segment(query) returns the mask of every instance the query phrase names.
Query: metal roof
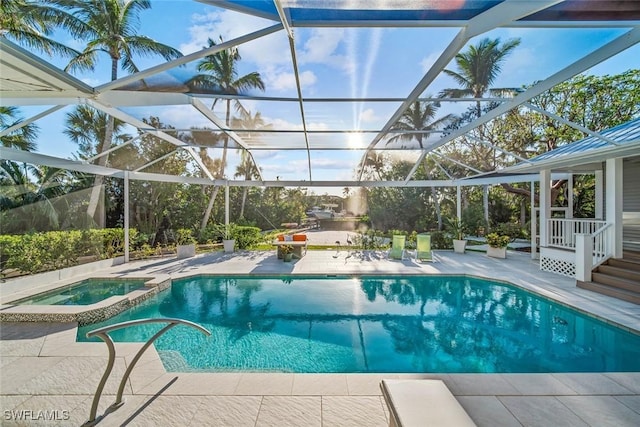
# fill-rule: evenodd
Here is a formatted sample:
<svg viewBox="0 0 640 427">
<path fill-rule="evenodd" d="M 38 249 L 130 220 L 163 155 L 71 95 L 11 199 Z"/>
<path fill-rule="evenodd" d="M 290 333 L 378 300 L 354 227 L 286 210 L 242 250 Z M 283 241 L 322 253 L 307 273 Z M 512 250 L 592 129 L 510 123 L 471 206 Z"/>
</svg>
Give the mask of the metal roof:
<svg viewBox="0 0 640 427">
<path fill-rule="evenodd" d="M 50 108 L 24 121 L 33 122 L 66 106 L 88 104 L 129 124 L 175 145 L 177 150 L 186 150 L 200 168 L 206 169 L 193 149 L 222 150 L 221 135 L 229 136 L 229 149 L 247 151 L 261 167 L 260 153 L 267 151 L 286 151 L 295 155 L 296 178 L 286 180 L 287 185 L 314 186 L 353 186 L 452 185 L 458 177 L 437 183 L 414 181 L 413 176 L 425 156 L 512 109 L 522 106 L 531 107 L 528 101 L 558 84 L 611 58 L 640 42 L 640 2 L 635 0 L 348 0 L 198 0 L 203 4 L 219 10 L 232 10 L 252 19 L 258 17 L 273 21 L 243 35 L 111 82 L 104 82 L 92 87 L 0 36 L 0 106 L 45 106 Z M 498 106 L 459 129 L 448 133 L 425 132 L 422 150 L 414 143 L 387 145 L 393 126 L 408 106 L 417 100 L 433 100 L 429 92 L 445 68 L 451 68 L 451 61 L 477 36 L 483 37 L 500 28 L 540 30 L 557 29 L 575 30 L 613 28 L 619 31 L 611 39 L 595 44 L 586 52 L 571 52 L 572 59 L 548 73 L 541 79 L 513 97 L 473 99 L 438 99 L 444 103 L 495 102 Z M 338 29 L 346 27 L 356 30 L 376 28 L 404 29 L 431 35 L 430 31 L 442 30 L 443 48 L 426 71 L 397 66 L 394 84 L 386 85 L 384 93 L 372 93 L 363 75 L 361 95 L 338 92 L 330 94 L 308 94 L 301 85 L 300 55 L 304 48 L 296 39 L 300 32 L 318 29 Z M 289 62 L 284 71 L 295 77 L 297 96 L 282 97 L 273 92 L 230 94 L 202 90 L 189 84 L 199 60 L 218 51 L 237 46 L 241 47 L 265 40 L 277 40 L 290 49 L 280 52 Z M 369 152 L 381 150 L 399 153 L 415 163 L 405 180 L 392 183 L 363 182 L 360 163 L 345 159 L 350 151 L 363 160 Z M 259 102 L 263 111 L 275 120 L 269 129 L 252 127 L 244 123 L 226 125 L 219 112 L 211 108 L 213 98 Z M 203 120 L 209 130 L 196 130 L 194 126 L 180 130 L 192 137 L 187 140 L 173 136 L 178 130 L 156 129 L 143 121 L 145 108 L 151 106 L 158 112 L 165 108 L 181 107 L 200 127 Z M 332 181 L 318 178 L 314 171 L 324 160 L 320 158 L 322 152 L 344 153 L 344 164 L 354 175 L 353 179 L 337 178 Z M 591 136 L 580 142 L 595 148 L 622 133 L 632 140 L 637 137 L 637 128 L 624 128 L 599 135 L 584 128 Z M 224 180 L 232 185 L 284 185 L 271 171 L 265 170 L 260 181 Z M 4 159 L 29 159 L 34 163 L 51 160 L 37 153 L 15 154 L 9 148 L 0 151 Z M 355 113 L 374 108 L 378 115 L 376 123 L 362 127 Z M 112 170 L 85 164 L 81 170 L 101 174 L 113 174 Z M 532 163 L 539 164 L 563 155 L 548 153 Z M 284 112 L 298 114 L 296 119 L 282 120 Z M 209 172 L 205 170 L 209 182 L 219 184 Z M 164 2 L 153 2 L 154 8 L 162 8 Z M 74 161 L 66 161 L 64 165 L 73 169 Z M 226 170 L 226 177 L 233 176 L 233 170 Z M 373 69 L 371 79 L 379 78 Z"/>
</svg>

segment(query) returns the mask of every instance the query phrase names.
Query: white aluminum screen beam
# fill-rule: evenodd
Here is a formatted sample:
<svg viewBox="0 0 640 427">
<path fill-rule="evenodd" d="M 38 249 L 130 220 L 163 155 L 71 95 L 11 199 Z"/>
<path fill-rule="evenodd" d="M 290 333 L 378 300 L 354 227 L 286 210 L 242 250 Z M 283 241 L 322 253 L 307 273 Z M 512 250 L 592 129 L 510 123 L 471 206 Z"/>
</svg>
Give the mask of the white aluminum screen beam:
<svg viewBox="0 0 640 427">
<path fill-rule="evenodd" d="M 311 159 L 307 125 L 306 126 L 306 121 L 304 105 L 301 88 L 299 72 L 297 61 L 296 57 L 295 46 L 293 38 L 289 38 L 289 42 L 292 61 L 296 83 L 296 88 L 299 100 L 299 107 L 301 116 L 307 155 L 309 177 L 309 181 L 312 181 L 312 174 Z"/>
<path fill-rule="evenodd" d="M 34 106 L 43 105 L 47 106 L 54 105 L 77 105 L 80 99 L 91 98 L 92 95 L 74 90 L 68 90 L 56 92 L 49 92 L 35 91 L 31 92 L 25 91 L 8 91 L 0 90 L 0 106 Z"/>
<path fill-rule="evenodd" d="M 434 154 L 446 160 L 454 163 L 460 166 L 470 170 L 479 174 L 484 173 L 484 172 L 472 167 L 472 166 L 466 164 L 434 151 L 432 151 L 431 154 Z"/>
<path fill-rule="evenodd" d="M 532 110 L 536 111 L 553 119 L 580 131 L 589 135 L 593 136 L 606 142 L 612 145 L 619 145 L 621 144 L 599 133 L 593 131 L 583 126 L 563 118 L 553 113 L 547 111 L 531 104 L 532 103 L 526 102 L 522 105 Z"/>
<path fill-rule="evenodd" d="M 461 29 L 455 37 L 445 49 L 420 81 L 384 126 L 381 131 L 370 143 L 367 152 L 373 149 L 386 133 L 399 119 L 407 108 L 420 96 L 472 37 L 519 19 L 544 9 L 554 4 L 559 3 L 563 0 L 506 0 L 469 20 L 465 27 Z M 361 179 L 364 170 L 361 166 L 359 179 Z M 367 157 L 365 152 L 363 159 Z"/>
<path fill-rule="evenodd" d="M 239 45 L 276 32 L 284 28 L 280 23 L 231 40 L 230 40 L 185 56 L 161 64 L 131 75 L 116 80 L 102 85 L 95 88 L 96 92 L 102 92 L 115 89 L 151 76 L 188 63 L 207 56 L 212 55 L 220 51 Z"/>
<path fill-rule="evenodd" d="M 186 143 L 176 138 L 154 128 L 150 125 L 117 109 L 105 106 L 97 102 L 90 100 L 86 100 L 87 104 L 137 128 L 144 132 L 148 133 L 179 147 L 183 147 L 191 156 L 196 163 L 209 179 L 213 180 L 214 178 L 205 165 L 200 157 L 194 152 L 192 148 L 188 147 Z"/>
<path fill-rule="evenodd" d="M 525 91 L 515 96 L 512 100 L 501 105 L 491 110 L 482 116 L 468 124 L 454 131 L 439 141 L 429 144 L 425 147 L 424 152 L 428 152 L 437 148 L 459 137 L 509 111 L 552 88 L 558 84 L 565 81 L 634 45 L 640 41 L 640 26 L 629 31 L 603 46 L 599 48 L 577 61 L 546 79 L 536 84 Z"/>
<path fill-rule="evenodd" d="M 233 131 L 225 129 L 226 127 L 223 121 L 211 110 L 202 102 L 196 98 L 190 97 L 191 104 L 203 115 L 219 128 L 239 145 L 246 150 L 256 168 L 260 180 L 262 181 L 263 179 L 260 169 L 257 164 L 253 155 L 250 151 L 250 148 L 242 138 Z"/>
<path fill-rule="evenodd" d="M 178 150 L 178 148 L 176 148 L 176 149 L 158 158 L 139 167 L 135 169 L 134 168 L 134 172 L 138 172 L 161 161 L 174 155 Z"/>
<path fill-rule="evenodd" d="M 37 165 L 41 165 L 60 169 L 74 171 L 96 175 L 115 177 L 122 178 L 124 174 L 122 170 L 97 165 L 89 164 L 83 162 L 60 158 L 27 151 L 13 149 L 4 147 L 0 147 L 0 159 Z"/>
<path fill-rule="evenodd" d="M 33 116 L 5 129 L 0 132 L 0 137 L 7 135 L 12 132 L 38 120 L 65 107 L 64 105 L 59 105 L 48 109 L 38 114 Z"/>
<path fill-rule="evenodd" d="M 465 137 L 486 146 L 496 150 L 499 151 L 504 154 L 509 155 L 521 161 L 526 162 L 530 162 L 530 160 L 522 157 L 510 151 L 497 146 L 491 143 L 467 134 Z"/>
<path fill-rule="evenodd" d="M 273 0 L 279 17 L 282 24 L 283 24 L 284 28 L 287 33 L 289 38 L 293 40 L 293 32 L 289 23 L 289 18 L 285 12 L 279 0 Z"/>
<path fill-rule="evenodd" d="M 97 159 L 126 146 L 129 145 L 142 137 L 139 135 L 117 146 L 111 148 L 103 152 L 89 158 L 84 161 L 88 163 L 92 162 Z"/>
</svg>

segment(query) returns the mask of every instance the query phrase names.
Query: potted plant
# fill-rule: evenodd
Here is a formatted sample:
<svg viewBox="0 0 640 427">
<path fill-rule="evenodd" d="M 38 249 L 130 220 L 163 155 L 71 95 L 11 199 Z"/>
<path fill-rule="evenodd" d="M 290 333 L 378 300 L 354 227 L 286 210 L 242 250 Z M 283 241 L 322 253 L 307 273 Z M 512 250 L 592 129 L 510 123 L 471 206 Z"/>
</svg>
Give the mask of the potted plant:
<svg viewBox="0 0 640 427">
<path fill-rule="evenodd" d="M 177 250 L 177 257 L 178 259 L 191 257 L 195 256 L 195 245 L 197 241 L 193 236 L 193 233 L 191 229 L 182 228 L 177 230 L 176 240 Z"/>
<path fill-rule="evenodd" d="M 293 249 L 294 249 L 292 245 L 281 245 L 280 248 L 280 252 L 283 256 L 283 261 L 285 262 L 289 262 L 292 260 L 293 254 Z"/>
<path fill-rule="evenodd" d="M 454 252 L 459 253 L 465 253 L 467 241 L 465 240 L 465 236 L 467 232 L 467 226 L 463 221 L 458 218 L 452 218 L 448 220 L 448 229 L 452 235 L 453 241 Z"/>
<path fill-rule="evenodd" d="M 502 258 L 506 258 L 506 250 L 507 246 L 510 241 L 510 237 L 506 235 L 500 235 L 496 233 L 491 233 L 486 236 L 487 242 L 489 246 L 487 250 L 487 255 L 491 257 Z"/>
<path fill-rule="evenodd" d="M 236 226 L 232 223 L 227 225 L 223 224 L 216 224 L 214 230 L 215 234 L 222 239 L 223 244 L 224 252 L 233 252 L 235 245 L 235 238 L 234 238 Z"/>
</svg>

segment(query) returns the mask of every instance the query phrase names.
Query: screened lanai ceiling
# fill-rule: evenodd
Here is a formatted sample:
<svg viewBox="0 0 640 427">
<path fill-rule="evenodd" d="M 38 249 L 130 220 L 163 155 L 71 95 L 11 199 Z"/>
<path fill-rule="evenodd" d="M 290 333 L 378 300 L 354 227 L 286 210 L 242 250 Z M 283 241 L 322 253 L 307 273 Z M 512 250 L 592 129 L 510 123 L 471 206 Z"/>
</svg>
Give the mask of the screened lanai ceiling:
<svg viewBox="0 0 640 427">
<path fill-rule="evenodd" d="M 152 1 L 153 15 L 140 14 L 142 33 L 180 50 L 184 56 L 171 61 L 153 58 L 140 59 L 140 71 L 111 81 L 109 62 L 102 64 L 105 71 L 73 75 L 62 71 L 69 59 L 45 58 L 0 36 L 0 103 L 21 108 L 27 123 L 34 122 L 44 130 L 36 151 L 28 153 L 2 147 L 2 158 L 113 176 L 129 171 L 131 178 L 217 184 L 320 187 L 453 185 L 476 175 L 488 181 L 486 171 L 452 157 L 445 148 L 461 139 L 481 145 L 492 145 L 469 133 L 515 108 L 529 108 L 582 131 L 586 137 L 600 138 L 600 134 L 533 106 L 530 100 L 580 73 L 615 74 L 639 67 L 640 2 L 604 0 L 347 0 L 269 0 L 223 1 Z M 123 138 L 109 151 L 110 160 L 117 157 L 118 149 L 136 141 L 139 132 L 154 135 L 175 148 L 135 164 L 111 161 L 107 167 L 96 165 L 95 158 L 73 161 L 74 147 L 65 139 L 62 123 L 76 105 L 89 105 L 128 124 L 129 139 Z M 521 41 L 504 63 L 492 87 L 506 89 L 495 95 L 488 91 L 479 98 L 446 96 L 447 89 L 460 87 L 445 70 L 457 70 L 454 57 L 485 38 Z M 265 88 L 247 85 L 236 90 L 201 79 L 201 64 L 208 56 L 237 48 L 237 77 L 258 72 Z M 408 130 L 395 124 L 415 101 L 437 105 L 433 121 L 478 107 L 482 114 L 457 127 Z M 376 182 L 376 174 L 365 174 L 365 165 L 377 157 L 406 160 L 412 166 L 399 181 Z M 186 156 L 192 164 L 189 176 L 169 177 L 163 164 L 174 156 Z M 443 180 L 416 179 L 416 172 L 428 157 L 442 173 Z M 202 149 L 213 159 L 227 158 L 224 173 L 215 172 L 203 162 Z M 249 182 L 237 167 L 247 159 L 258 168 Z M 498 147 L 500 154 L 516 164 L 527 159 Z M 17 128 L 19 124 L 1 132 L 5 135 Z M 519 180 L 517 175 L 499 179 Z"/>
</svg>

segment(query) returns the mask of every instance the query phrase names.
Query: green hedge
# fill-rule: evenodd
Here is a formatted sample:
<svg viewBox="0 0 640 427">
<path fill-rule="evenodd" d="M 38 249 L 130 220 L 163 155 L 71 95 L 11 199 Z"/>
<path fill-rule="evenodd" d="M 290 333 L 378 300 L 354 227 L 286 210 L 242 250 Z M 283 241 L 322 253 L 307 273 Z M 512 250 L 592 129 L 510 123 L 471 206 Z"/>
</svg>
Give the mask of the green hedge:
<svg viewBox="0 0 640 427">
<path fill-rule="evenodd" d="M 89 230 L 55 231 L 24 234 L 25 235 L 0 235 L 0 255 L 1 271 L 8 269 L 15 269 L 25 273 L 32 274 L 37 272 L 53 270 L 77 264 L 80 257 L 92 256 L 98 259 L 112 258 L 124 252 L 124 229 L 92 229 Z M 134 242 L 137 237 L 137 230 L 130 229 L 130 240 Z"/>
</svg>

